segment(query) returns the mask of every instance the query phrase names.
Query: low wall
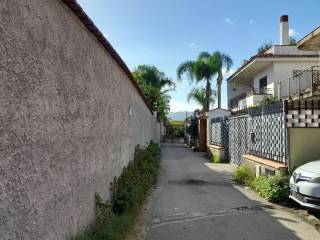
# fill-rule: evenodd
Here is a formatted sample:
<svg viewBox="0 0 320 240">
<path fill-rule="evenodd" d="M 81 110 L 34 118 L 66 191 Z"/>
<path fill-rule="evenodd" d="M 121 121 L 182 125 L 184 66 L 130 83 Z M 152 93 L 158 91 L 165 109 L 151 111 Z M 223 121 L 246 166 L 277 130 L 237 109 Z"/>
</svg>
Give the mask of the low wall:
<svg viewBox="0 0 320 240">
<path fill-rule="evenodd" d="M 43 1 L 39 0 L 12 0 L 0 2 L 0 122 L 0 239 L 47 240 L 61 240 L 84 229 L 95 220 L 95 202 L 94 195 L 97 191 L 105 199 L 109 198 L 109 184 L 133 158 L 134 149 L 137 144 L 146 145 L 151 139 L 158 143 L 160 132 L 159 125 L 125 69 L 110 51 L 104 47 L 94 34 L 80 21 L 78 16 L 60 0 Z"/>
<path fill-rule="evenodd" d="M 215 145 L 210 144 L 208 145 L 207 146 L 207 150 L 210 155 L 212 161 L 216 163 L 226 163 L 228 162 L 226 150 L 222 147 Z"/>
<path fill-rule="evenodd" d="M 256 176 L 270 175 L 281 174 L 286 174 L 287 172 L 287 167 L 285 164 L 277 162 L 272 160 L 259 157 L 252 155 L 247 154 L 242 156 L 243 160 L 243 164 L 244 164 L 251 168 L 254 173 L 255 171 Z"/>
</svg>

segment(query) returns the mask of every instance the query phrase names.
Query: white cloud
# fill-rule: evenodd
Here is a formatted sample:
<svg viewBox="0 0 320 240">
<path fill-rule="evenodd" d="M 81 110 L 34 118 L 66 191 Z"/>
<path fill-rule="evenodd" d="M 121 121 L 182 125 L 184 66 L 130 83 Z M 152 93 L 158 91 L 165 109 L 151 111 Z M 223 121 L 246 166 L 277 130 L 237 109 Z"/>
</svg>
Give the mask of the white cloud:
<svg viewBox="0 0 320 240">
<path fill-rule="evenodd" d="M 249 24 L 255 24 L 255 21 L 253 20 L 249 20 Z"/>
<path fill-rule="evenodd" d="M 184 42 L 184 43 L 187 47 L 194 48 L 197 46 L 196 43 L 192 42 Z"/>
<path fill-rule="evenodd" d="M 226 18 L 223 20 L 227 23 L 232 25 L 236 23 L 234 22 L 229 18 Z"/>
<path fill-rule="evenodd" d="M 295 29 L 291 29 L 290 27 L 289 31 L 289 35 L 290 37 L 294 37 L 298 35 L 298 34 Z"/>
</svg>

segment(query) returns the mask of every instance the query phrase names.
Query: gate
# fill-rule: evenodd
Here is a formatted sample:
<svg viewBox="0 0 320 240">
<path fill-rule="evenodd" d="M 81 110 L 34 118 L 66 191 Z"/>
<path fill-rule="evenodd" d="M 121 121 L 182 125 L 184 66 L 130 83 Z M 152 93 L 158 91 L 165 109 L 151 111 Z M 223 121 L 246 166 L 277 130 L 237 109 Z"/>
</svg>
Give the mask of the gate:
<svg viewBox="0 0 320 240">
<path fill-rule="evenodd" d="M 275 161 L 286 163 L 286 148 L 287 144 L 286 129 L 286 122 L 284 114 L 283 103 L 279 102 L 269 106 L 259 107 L 253 108 L 249 110 L 249 122 L 248 133 L 250 134 L 250 138 L 248 142 L 248 152 L 251 154 L 259 157 L 271 159 Z"/>
<path fill-rule="evenodd" d="M 247 127 L 248 117 L 247 115 L 245 116 L 237 117 L 233 118 L 229 118 L 229 150 L 230 162 L 239 165 L 242 163 L 242 157 L 247 151 Z"/>
<path fill-rule="evenodd" d="M 169 124 L 165 126 L 165 134 L 166 135 L 162 136 L 161 142 L 164 143 L 184 143 L 185 127 L 184 125 L 173 124 Z"/>
</svg>

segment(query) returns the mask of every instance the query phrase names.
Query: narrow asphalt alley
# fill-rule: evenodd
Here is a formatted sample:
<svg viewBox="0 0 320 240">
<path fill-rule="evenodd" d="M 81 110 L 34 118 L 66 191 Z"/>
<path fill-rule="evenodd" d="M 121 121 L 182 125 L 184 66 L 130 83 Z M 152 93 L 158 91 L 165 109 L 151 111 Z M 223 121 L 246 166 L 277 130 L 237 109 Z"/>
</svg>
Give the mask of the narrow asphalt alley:
<svg viewBox="0 0 320 240">
<path fill-rule="evenodd" d="M 203 153 L 194 152 L 179 144 L 173 145 L 168 144 L 162 146 L 162 168 L 158 184 L 152 196 L 150 209 L 148 214 L 146 239 L 151 240 L 204 240 L 221 239 L 230 240 L 248 239 L 260 240 L 279 239 L 283 240 L 308 239 L 320 239 L 319 233 L 310 225 L 297 218 L 289 212 L 273 209 L 257 196 L 251 197 L 233 185 L 231 173 L 223 170 L 223 164 L 210 167 L 207 160 L 203 157 Z"/>
</svg>

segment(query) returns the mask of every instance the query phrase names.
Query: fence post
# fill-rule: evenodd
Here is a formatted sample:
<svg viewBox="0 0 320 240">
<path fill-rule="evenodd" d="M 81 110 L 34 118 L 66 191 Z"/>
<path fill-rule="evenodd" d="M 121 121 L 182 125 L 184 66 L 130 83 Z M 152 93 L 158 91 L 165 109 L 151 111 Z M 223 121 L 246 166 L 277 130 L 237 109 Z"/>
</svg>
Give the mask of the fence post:
<svg viewBox="0 0 320 240">
<path fill-rule="evenodd" d="M 301 74 L 299 74 L 298 87 L 298 91 L 299 101 L 300 99 L 300 94 L 301 96 L 300 91 L 300 85 L 301 83 L 300 82 L 301 78 Z"/>
<path fill-rule="evenodd" d="M 290 77 L 288 77 L 288 97 L 290 100 Z"/>
<path fill-rule="evenodd" d="M 313 87 L 314 89 L 313 78 L 313 72 L 314 74 L 313 68 L 314 68 L 312 65 L 311 70 L 311 98 L 313 95 L 313 89 L 314 91 Z"/>
</svg>

